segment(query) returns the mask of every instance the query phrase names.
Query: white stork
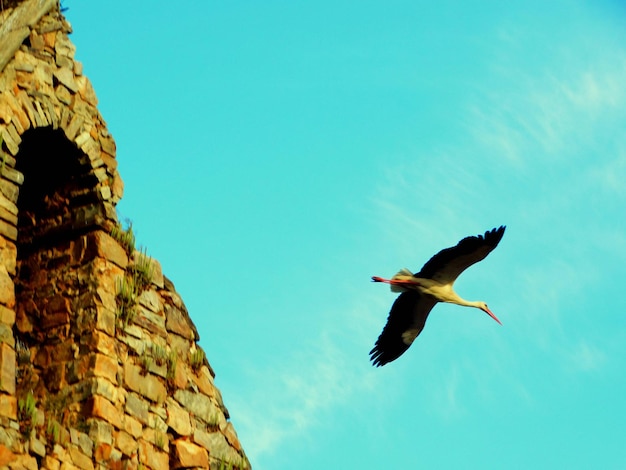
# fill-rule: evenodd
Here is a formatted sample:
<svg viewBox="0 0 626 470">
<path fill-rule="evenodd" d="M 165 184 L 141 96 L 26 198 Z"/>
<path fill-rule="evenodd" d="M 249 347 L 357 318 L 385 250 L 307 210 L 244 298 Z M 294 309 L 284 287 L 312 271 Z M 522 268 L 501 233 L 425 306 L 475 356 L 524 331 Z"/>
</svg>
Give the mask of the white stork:
<svg viewBox="0 0 626 470">
<path fill-rule="evenodd" d="M 383 282 L 391 285 L 391 291 L 402 292 L 395 301 L 391 309 L 386 325 L 369 354 L 374 365 L 378 367 L 396 359 L 406 351 L 423 329 L 429 313 L 438 302 L 446 302 L 464 306 L 479 308 L 501 324 L 497 317 L 490 311 L 485 302 L 463 300 L 453 289 L 453 285 L 458 276 L 468 267 L 484 259 L 498 244 L 504 235 L 505 225 L 481 235 L 466 237 L 455 246 L 442 250 L 431 258 L 418 273 L 414 274 L 404 268 L 389 280 L 375 276 L 371 278 L 375 282 Z"/>
</svg>

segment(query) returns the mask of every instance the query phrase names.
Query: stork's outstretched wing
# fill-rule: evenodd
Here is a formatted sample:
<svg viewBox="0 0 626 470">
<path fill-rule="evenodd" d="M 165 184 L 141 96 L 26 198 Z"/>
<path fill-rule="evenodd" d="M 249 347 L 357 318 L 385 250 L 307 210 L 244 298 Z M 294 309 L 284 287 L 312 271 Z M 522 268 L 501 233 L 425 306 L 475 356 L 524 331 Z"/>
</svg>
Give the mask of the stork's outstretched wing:
<svg viewBox="0 0 626 470">
<path fill-rule="evenodd" d="M 437 302 L 434 298 L 422 295 L 416 291 L 407 291 L 397 297 L 390 311 L 386 325 L 369 354 L 374 366 L 381 366 L 396 359 L 405 352 L 420 333 L 424 326 L 429 313 Z"/>
<path fill-rule="evenodd" d="M 504 234 L 505 230 L 505 225 L 498 228 L 488 231 L 484 235 L 472 236 L 463 239 L 454 247 L 443 249 L 429 260 L 415 276 L 421 278 L 431 279 L 444 284 L 453 283 L 455 280 L 465 269 L 483 259 L 498 245 Z"/>
</svg>

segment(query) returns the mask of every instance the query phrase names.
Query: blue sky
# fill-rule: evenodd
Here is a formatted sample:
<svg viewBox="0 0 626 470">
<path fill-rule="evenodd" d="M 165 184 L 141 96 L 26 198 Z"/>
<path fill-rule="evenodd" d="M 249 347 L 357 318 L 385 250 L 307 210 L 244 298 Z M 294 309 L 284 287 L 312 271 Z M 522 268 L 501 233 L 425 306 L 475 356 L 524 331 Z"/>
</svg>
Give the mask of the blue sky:
<svg viewBox="0 0 626 470">
<path fill-rule="evenodd" d="M 345 1 L 67 2 L 77 54 L 99 97 L 100 109 L 117 142 L 119 166 L 126 188 L 118 212 L 133 221 L 140 243 L 160 261 L 187 304 L 242 443 L 255 470 L 342 468 L 610 468 L 626 468 L 626 303 L 624 293 L 626 250 L 626 9 L 620 1 Z M 384 285 L 370 283 L 370 275 L 389 276 L 404 266 L 416 271 L 436 251 L 501 224 L 509 227 L 500 245 L 485 261 L 467 271 L 455 286 L 462 297 L 487 301 L 504 326 L 477 310 L 445 305 L 435 307 L 421 336 L 403 357 L 382 368 L 371 368 L 367 355 L 384 324 L 394 296 Z"/>
</svg>

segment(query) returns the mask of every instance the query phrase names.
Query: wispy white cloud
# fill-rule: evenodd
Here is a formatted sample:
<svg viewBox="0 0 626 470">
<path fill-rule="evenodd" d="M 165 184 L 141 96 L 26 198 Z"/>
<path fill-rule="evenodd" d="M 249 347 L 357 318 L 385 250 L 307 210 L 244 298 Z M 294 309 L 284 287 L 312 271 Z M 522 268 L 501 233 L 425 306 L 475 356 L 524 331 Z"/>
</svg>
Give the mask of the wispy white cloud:
<svg viewBox="0 0 626 470">
<path fill-rule="evenodd" d="M 607 121 L 623 115 L 626 93 L 621 85 L 626 79 L 626 54 L 597 55 L 594 64 L 582 59 L 578 62 L 558 56 L 553 58 L 554 66 L 547 69 L 543 75 L 530 75 L 522 68 L 507 68 L 485 84 L 479 86 L 478 91 L 468 106 L 466 128 L 479 146 L 491 155 L 503 157 L 513 166 L 532 165 L 537 159 L 546 158 L 571 161 L 580 145 L 603 135 L 601 129 Z"/>
<path fill-rule="evenodd" d="M 577 344 L 576 344 L 570 352 L 569 358 L 573 369 L 579 371 L 593 371 L 602 367 L 606 361 L 606 356 L 605 352 L 596 346 L 588 343 L 587 341 L 582 340 Z"/>
<path fill-rule="evenodd" d="M 461 378 L 458 365 L 454 365 L 450 370 L 444 372 L 441 378 L 444 386 L 432 397 L 432 401 L 435 405 L 435 409 L 443 418 L 448 420 L 457 419 L 465 414 L 465 409 L 459 398 L 459 387 L 462 387 Z"/>
<path fill-rule="evenodd" d="M 372 306 L 357 303 L 348 315 L 337 315 L 334 322 L 325 324 L 319 332 L 290 357 L 277 358 L 263 370 L 248 371 L 254 386 L 254 392 L 246 391 L 244 403 L 236 394 L 230 394 L 230 404 L 238 410 L 237 425 L 238 431 L 256 468 L 262 470 L 271 468 L 270 462 L 277 458 L 282 446 L 294 441 L 305 442 L 310 432 L 320 426 L 327 426 L 333 415 L 332 410 L 343 406 L 359 395 L 372 390 L 378 380 L 367 360 L 367 351 L 358 351 L 364 360 L 357 362 L 351 357 L 356 343 L 361 347 L 368 329 L 368 324 L 375 316 L 371 314 Z M 367 338 L 368 345 L 373 338 Z"/>
<path fill-rule="evenodd" d="M 626 197 L 626 186 L 623 181 L 626 181 L 626 139 L 620 144 L 618 143 L 614 153 L 606 155 L 591 168 L 589 173 L 590 185 L 598 189 L 603 193 L 609 192 L 621 198 Z"/>
</svg>

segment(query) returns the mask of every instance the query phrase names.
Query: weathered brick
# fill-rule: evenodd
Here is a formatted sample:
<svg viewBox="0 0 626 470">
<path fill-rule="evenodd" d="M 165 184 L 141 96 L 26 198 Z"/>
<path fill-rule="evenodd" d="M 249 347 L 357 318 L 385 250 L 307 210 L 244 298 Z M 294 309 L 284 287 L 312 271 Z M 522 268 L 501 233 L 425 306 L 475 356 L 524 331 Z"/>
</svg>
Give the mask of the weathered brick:
<svg viewBox="0 0 626 470">
<path fill-rule="evenodd" d="M 97 330 L 94 330 L 91 335 L 88 341 L 88 345 L 92 348 L 101 353 L 110 357 L 115 357 L 117 353 L 117 344 L 113 337 L 107 334 Z"/>
<path fill-rule="evenodd" d="M 74 445 L 69 445 L 69 453 L 71 458 L 74 465 L 83 470 L 93 470 L 94 468 L 93 463 L 91 458 L 87 456 L 83 453 L 81 451 L 78 447 Z"/>
<path fill-rule="evenodd" d="M 15 290 L 13 282 L 10 277 L 5 266 L 0 264 L 0 303 L 4 304 L 5 306 L 10 308 L 14 307 L 15 303 Z"/>
<path fill-rule="evenodd" d="M 95 460 L 98 462 L 108 461 L 111 457 L 112 445 L 104 443 L 101 443 L 96 446 L 95 451 Z"/>
<path fill-rule="evenodd" d="M 85 101 L 94 106 L 98 105 L 97 104 L 97 98 L 94 90 L 92 86 L 90 81 L 84 76 L 80 76 L 75 79 L 78 86 L 78 91 L 80 95 Z"/>
<path fill-rule="evenodd" d="M 55 44 L 56 40 L 56 36 L 57 32 L 55 31 L 49 31 L 42 34 L 45 46 L 54 49 Z"/>
<path fill-rule="evenodd" d="M 90 416 L 101 418 L 119 429 L 123 428 L 121 411 L 108 400 L 100 396 L 95 396 L 88 400 L 86 407 L 86 411 L 89 417 Z"/>
<path fill-rule="evenodd" d="M 112 445 L 113 441 L 113 427 L 111 424 L 97 420 L 90 422 L 89 437 L 93 442 L 101 444 L 102 443 Z"/>
<path fill-rule="evenodd" d="M 174 430 L 175 433 L 181 436 L 188 436 L 192 433 L 191 423 L 188 411 L 184 410 L 176 401 L 169 397 L 166 402 L 167 408 L 167 425 Z"/>
<path fill-rule="evenodd" d="M 34 456 L 26 455 L 18 455 L 15 460 L 10 463 L 9 468 L 17 470 L 38 470 L 39 466 L 38 465 L 37 460 Z"/>
<path fill-rule="evenodd" d="M 4 323 L 0 321 L 0 343 L 8 343 L 11 347 L 15 347 L 15 339 L 13 335 L 13 330 L 11 326 Z"/>
<path fill-rule="evenodd" d="M 117 403 L 119 399 L 120 393 L 120 389 L 108 380 L 104 378 L 99 377 L 95 377 L 91 379 L 92 386 L 91 389 L 91 393 L 94 395 L 100 395 L 113 403 Z"/>
<path fill-rule="evenodd" d="M 206 396 L 199 393 L 187 390 L 177 390 L 174 395 L 174 397 L 185 409 L 192 410 L 195 416 L 201 419 L 208 424 L 213 424 L 217 423 L 219 417 L 222 413 L 212 400 Z"/>
<path fill-rule="evenodd" d="M 236 432 L 231 422 L 228 422 L 222 432 L 228 442 L 235 450 L 240 451 L 242 450 L 242 447 Z"/>
<path fill-rule="evenodd" d="M 169 468 L 169 455 L 166 453 L 159 450 L 144 439 L 139 439 L 139 445 L 140 451 L 139 455 L 141 463 L 153 469 L 165 469 Z M 207 469 L 208 467 L 202 467 Z"/>
<path fill-rule="evenodd" d="M 7 343 L 0 343 L 0 390 L 13 395 L 15 394 L 16 360 L 15 350 Z"/>
<path fill-rule="evenodd" d="M 61 462 L 57 459 L 49 455 L 47 455 L 43 458 L 41 467 L 42 469 L 51 470 L 60 470 Z"/>
<path fill-rule="evenodd" d="M 197 445 L 183 439 L 179 439 L 174 442 L 175 451 L 175 455 L 173 464 L 173 468 L 184 468 L 193 467 L 208 468 L 209 461 L 208 460 L 208 454 L 207 450 Z"/>
<path fill-rule="evenodd" d="M 168 335 L 165 328 L 165 319 L 163 314 L 153 313 L 141 305 L 136 307 L 136 313 L 133 320 L 135 324 L 143 328 L 154 335 L 164 338 Z"/>
<path fill-rule="evenodd" d="M 0 305 L 0 322 L 7 325 L 11 326 L 15 323 L 16 317 L 15 311 L 2 305 Z"/>
<path fill-rule="evenodd" d="M 73 72 L 67 68 L 63 67 L 54 72 L 53 74 L 56 79 L 71 91 L 75 94 L 78 90 L 78 86 L 74 78 Z"/>
<path fill-rule="evenodd" d="M 134 437 L 137 438 L 141 436 L 143 432 L 143 427 L 140 421 L 128 415 L 125 415 L 123 420 L 124 424 L 124 430 L 130 434 Z"/>
<path fill-rule="evenodd" d="M 189 376 L 193 374 L 188 373 L 188 366 L 180 361 L 175 369 L 174 380 L 174 386 L 178 389 L 186 389 L 189 380 Z"/>
<path fill-rule="evenodd" d="M 139 303 L 145 307 L 150 311 L 154 313 L 159 313 L 162 309 L 162 302 L 161 298 L 155 290 L 145 290 L 137 299 Z M 161 319 L 160 321 L 161 327 L 164 327 L 165 320 L 164 315 L 160 315 Z"/>
<path fill-rule="evenodd" d="M 126 413 L 135 417 L 142 423 L 146 426 L 149 422 L 149 413 L 148 411 L 149 407 L 148 403 L 143 400 L 133 393 L 129 393 L 126 398 L 126 404 L 125 409 Z"/>
<path fill-rule="evenodd" d="M 213 378 L 206 366 L 202 366 L 197 374 L 190 374 L 190 379 L 198 388 L 202 393 L 210 397 L 218 398 L 219 393 L 218 389 L 215 387 Z"/>
<path fill-rule="evenodd" d="M 116 319 L 115 312 L 116 311 L 101 305 L 96 306 L 96 328 L 111 336 L 115 335 L 115 325 Z"/>
<path fill-rule="evenodd" d="M 218 432 L 206 432 L 199 428 L 194 430 L 193 437 L 193 442 L 194 442 L 203 447 L 210 450 L 212 458 L 213 456 L 221 460 L 228 460 L 231 456 L 233 451 L 222 433 Z"/>
<path fill-rule="evenodd" d="M 29 449 L 30 453 L 42 457 L 46 455 L 46 448 L 44 443 L 40 440 L 36 438 L 34 434 L 32 434 L 29 443 Z"/>
<path fill-rule="evenodd" d="M 106 378 L 113 383 L 117 383 L 117 374 L 120 367 L 119 366 L 117 360 L 105 355 L 96 353 L 92 355 L 90 369 L 93 375 Z"/>
<path fill-rule="evenodd" d="M 71 458 L 69 454 L 65 448 L 58 443 L 54 444 L 53 448 L 52 453 L 61 463 L 66 463 L 71 464 Z"/>
<path fill-rule="evenodd" d="M 125 455 L 130 456 L 137 452 L 138 445 L 136 439 L 125 431 L 119 431 L 114 435 L 115 441 L 115 446 Z"/>
<path fill-rule="evenodd" d="M 11 242 L 4 239 L 4 237 L 0 237 L 0 263 L 6 267 L 8 273 L 14 275 L 16 272 L 17 248 L 15 244 Z"/>
<path fill-rule="evenodd" d="M 124 382 L 127 387 L 154 402 L 163 402 L 167 394 L 167 390 L 161 381 L 152 375 L 148 374 L 144 376 L 141 371 L 141 368 L 127 362 L 124 366 Z"/>
<path fill-rule="evenodd" d="M 189 318 L 177 307 L 170 305 L 166 305 L 165 309 L 166 317 L 166 327 L 168 331 L 175 333 L 189 340 L 196 338 L 194 332 L 190 325 Z"/>
<path fill-rule="evenodd" d="M 61 312 L 44 312 L 41 321 L 41 326 L 44 330 L 58 327 L 66 325 L 69 326 L 70 317 L 69 312 Z"/>
<path fill-rule="evenodd" d="M 5 466 L 16 459 L 16 456 L 8 448 L 3 445 L 0 444 L 0 466 Z"/>
<path fill-rule="evenodd" d="M 15 225 L 5 221 L 5 220 L 0 219 L 0 235 L 2 235 L 13 241 L 17 240 L 17 228 Z"/>
<path fill-rule="evenodd" d="M 71 427 L 70 431 L 70 435 L 71 443 L 77 445 L 83 453 L 89 457 L 93 456 L 93 442 L 88 435 L 77 430 Z"/>
<path fill-rule="evenodd" d="M 111 236 L 103 231 L 97 231 L 90 236 L 92 237 L 97 249 L 97 255 L 114 263 L 121 268 L 124 269 L 128 266 L 128 257 L 125 251 L 119 243 Z"/>
</svg>

